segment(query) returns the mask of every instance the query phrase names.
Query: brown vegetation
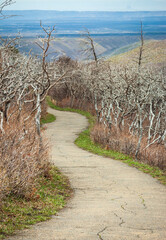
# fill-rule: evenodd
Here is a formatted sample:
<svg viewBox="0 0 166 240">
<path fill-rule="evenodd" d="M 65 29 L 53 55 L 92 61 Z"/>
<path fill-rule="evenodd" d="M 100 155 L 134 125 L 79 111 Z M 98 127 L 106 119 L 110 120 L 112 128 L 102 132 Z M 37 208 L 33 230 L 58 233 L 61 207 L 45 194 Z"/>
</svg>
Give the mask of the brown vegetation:
<svg viewBox="0 0 166 240">
<path fill-rule="evenodd" d="M 119 132 L 115 127 L 111 129 L 111 131 L 110 132 L 109 128 L 105 128 L 102 124 L 96 124 L 92 130 L 91 133 L 91 137 L 93 141 L 98 143 L 100 144 L 108 150 L 109 149 L 110 149 L 121 152 L 130 156 L 131 156 L 135 157 L 136 147 L 137 149 L 138 138 L 124 131 L 119 130 Z M 153 166 L 157 166 L 161 168 L 162 169 L 166 169 L 166 163 L 165 158 L 166 154 L 166 150 L 164 146 L 159 144 L 155 144 L 150 146 L 151 147 L 146 148 L 146 138 L 143 138 L 139 153 L 137 157 L 139 161 L 149 164 Z"/>
<path fill-rule="evenodd" d="M 165 87 L 166 75 L 162 64 L 143 64 L 144 58 L 144 51 L 147 47 L 142 44 L 140 49 L 141 53 L 141 60 L 127 62 L 127 64 L 99 61 L 97 65 L 92 62 L 87 64 L 83 63 L 73 63 L 72 66 L 68 65 L 69 73 L 65 79 L 63 87 L 59 86 L 59 90 L 52 89 L 51 96 L 56 99 L 59 106 L 79 108 L 96 114 L 97 120 L 97 124 L 92 132 L 92 139 L 106 147 L 134 156 L 137 160 L 145 162 L 163 169 L 166 167 L 166 149 L 165 110 Z"/>
<path fill-rule="evenodd" d="M 49 168 L 48 155 L 48 149 L 46 143 L 41 142 L 41 138 L 37 135 L 35 126 L 34 117 L 30 118 L 29 121 L 23 121 L 27 115 L 27 113 L 22 114 L 20 118 L 16 112 L 9 124 L 7 123 L 4 124 L 4 128 L 5 134 L 0 133 L 0 189 L 0 196 L 1 200 L 6 196 L 11 194 L 15 194 L 20 196 L 29 197 L 33 190 L 34 182 L 36 177 L 40 175 L 46 174 Z"/>
<path fill-rule="evenodd" d="M 2 40 L 2 44 L 0 50 L 0 160 L 0 203 L 7 195 L 14 194 L 21 196 L 29 197 L 34 190 L 33 188 L 36 177 L 40 175 L 44 176 L 48 174 L 49 167 L 48 156 L 48 150 L 46 142 L 43 138 L 40 128 L 40 117 L 46 113 L 47 107 L 45 103 L 45 98 L 49 90 L 55 85 L 60 83 L 63 79 L 64 73 L 60 74 L 58 66 L 53 62 L 49 64 L 46 60 L 50 43 L 52 40 L 51 34 L 56 29 L 46 29 L 41 26 L 46 35 L 46 38 L 38 43 L 38 45 L 42 51 L 42 57 L 41 59 L 30 56 L 25 56 L 19 53 L 15 47 L 15 45 L 18 39 L 10 39 Z"/>
</svg>

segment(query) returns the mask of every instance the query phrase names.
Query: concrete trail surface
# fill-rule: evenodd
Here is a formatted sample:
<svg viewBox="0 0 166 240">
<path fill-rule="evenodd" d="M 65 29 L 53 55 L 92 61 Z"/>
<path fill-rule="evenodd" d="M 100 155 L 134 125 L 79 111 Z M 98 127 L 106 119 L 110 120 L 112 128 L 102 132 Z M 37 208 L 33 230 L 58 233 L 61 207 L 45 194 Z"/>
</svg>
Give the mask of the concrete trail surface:
<svg viewBox="0 0 166 240">
<path fill-rule="evenodd" d="M 62 112 L 49 109 L 49 112 L 56 115 L 57 119 L 55 122 L 47 125 L 47 134 L 50 140 L 52 150 L 51 157 L 56 166 L 60 168 L 63 173 L 69 177 L 72 186 L 74 190 L 74 197 L 68 203 L 67 207 L 60 211 L 57 216 L 53 216 L 51 220 L 34 225 L 31 229 L 18 232 L 16 236 L 7 238 L 11 240 L 138 240 L 166 240 L 166 190 L 165 186 L 161 185 L 158 181 L 134 168 L 132 168 L 119 161 L 95 155 L 80 149 L 73 143 L 79 133 L 86 128 L 88 123 L 85 117 L 75 113 L 67 112 Z"/>
</svg>

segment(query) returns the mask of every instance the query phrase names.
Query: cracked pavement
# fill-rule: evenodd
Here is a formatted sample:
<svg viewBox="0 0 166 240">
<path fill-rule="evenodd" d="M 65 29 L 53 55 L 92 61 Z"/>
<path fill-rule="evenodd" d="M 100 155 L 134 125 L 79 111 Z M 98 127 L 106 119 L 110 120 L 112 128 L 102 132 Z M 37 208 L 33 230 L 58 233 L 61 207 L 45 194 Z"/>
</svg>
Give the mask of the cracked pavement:
<svg viewBox="0 0 166 240">
<path fill-rule="evenodd" d="M 49 109 L 50 113 L 54 114 L 57 118 L 55 122 L 47 125 L 47 134 L 51 147 L 51 152 L 50 156 L 51 160 L 64 174 L 68 176 L 74 191 L 74 195 L 65 208 L 50 220 L 45 222 L 34 225 L 30 229 L 17 232 L 15 236 L 8 238 L 8 240 L 138 240 L 166 240 L 166 190 L 165 186 L 161 185 L 158 181 L 134 168 L 132 168 L 119 161 L 95 155 L 80 149 L 73 143 L 79 133 L 87 127 L 88 123 L 87 119 L 79 114 L 67 112 L 62 112 Z"/>
</svg>

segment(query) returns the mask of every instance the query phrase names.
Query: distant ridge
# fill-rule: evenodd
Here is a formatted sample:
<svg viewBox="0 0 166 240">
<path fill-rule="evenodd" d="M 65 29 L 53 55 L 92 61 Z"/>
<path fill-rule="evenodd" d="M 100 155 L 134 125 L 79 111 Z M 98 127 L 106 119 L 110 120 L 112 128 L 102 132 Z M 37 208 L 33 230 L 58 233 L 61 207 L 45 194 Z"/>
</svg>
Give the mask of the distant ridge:
<svg viewBox="0 0 166 240">
<path fill-rule="evenodd" d="M 16 35 L 19 31 L 23 37 L 36 37 L 42 34 L 40 26 L 40 21 L 41 19 L 44 26 L 51 26 L 56 25 L 57 34 L 60 36 L 73 36 L 74 33 L 76 38 L 80 32 L 86 27 L 95 36 L 99 35 L 108 36 L 122 34 L 130 34 L 132 35 L 140 33 L 140 21 L 144 22 L 143 23 L 143 28 L 146 35 L 161 34 L 166 34 L 166 11 L 159 11 L 125 12 L 89 12 L 81 11 L 83 12 L 73 11 L 59 11 L 29 10 L 20 10 L 16 11 L 4 11 L 4 14 L 17 16 L 0 21 L 0 35 L 3 36 L 11 36 Z"/>
<path fill-rule="evenodd" d="M 5 38 L 10 37 L 11 38 L 17 36 L 19 31 L 23 39 L 21 42 L 21 51 L 27 53 L 33 48 L 35 54 L 39 53 L 36 46 L 33 45 L 35 38 L 44 37 L 45 35 L 40 26 L 40 19 L 44 27 L 52 26 L 56 25 L 56 32 L 53 36 L 59 39 L 55 47 L 59 49 L 67 55 L 75 59 L 81 58 L 80 53 L 80 47 L 77 39 L 81 37 L 81 32 L 86 28 L 89 30 L 96 43 L 98 44 L 99 50 L 99 55 L 106 57 L 120 52 L 117 51 L 125 51 L 131 48 L 135 43 L 139 41 L 140 35 L 140 21 L 143 21 L 143 26 L 144 38 L 147 40 L 162 40 L 166 39 L 166 11 L 149 11 L 127 12 L 93 11 L 95 12 L 79 11 L 64 11 L 48 10 L 50 11 L 42 10 L 13 10 L 9 11 L 4 11 L 4 14 L 11 15 L 18 15 L 1 21 L 0 22 L 0 36 Z M 64 37 L 63 41 L 60 40 Z"/>
</svg>

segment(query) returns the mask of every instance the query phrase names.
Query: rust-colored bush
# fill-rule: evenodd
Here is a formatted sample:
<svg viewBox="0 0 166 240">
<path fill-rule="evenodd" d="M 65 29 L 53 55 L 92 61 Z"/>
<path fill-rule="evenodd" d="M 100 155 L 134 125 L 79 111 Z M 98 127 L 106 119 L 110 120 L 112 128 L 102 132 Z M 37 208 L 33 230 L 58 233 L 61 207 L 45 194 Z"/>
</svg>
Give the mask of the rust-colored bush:
<svg viewBox="0 0 166 240">
<path fill-rule="evenodd" d="M 24 121 L 27 114 L 23 113 L 19 119 L 17 114 L 14 115 L 9 123 L 4 123 L 4 133 L 0 133 L 0 189 L 0 199 L 4 198 L 7 195 L 11 194 L 15 194 L 21 196 L 29 196 L 33 190 L 35 178 L 41 174 L 46 174 L 49 167 L 48 158 L 48 149 L 47 144 L 42 142 L 40 137 L 36 134 L 36 130 L 33 116 L 28 121 Z"/>
<path fill-rule="evenodd" d="M 92 138 L 94 142 L 96 142 L 100 144 L 107 149 L 111 149 L 117 151 L 119 151 L 125 154 L 135 157 L 135 153 L 137 146 L 138 139 L 134 136 L 128 133 L 128 135 L 125 131 L 121 131 L 115 127 L 112 127 L 111 130 L 105 127 L 104 125 L 100 124 L 96 124 L 93 129 L 91 133 L 91 138 Z M 159 144 L 153 144 L 153 145 L 146 148 L 147 144 L 146 139 L 145 137 L 142 141 L 140 150 L 138 155 L 138 159 L 143 162 L 151 165 L 154 166 L 160 167 L 161 169 L 165 169 L 166 167 L 165 157 L 166 155 L 166 150 L 164 146 Z"/>
<path fill-rule="evenodd" d="M 45 100 L 44 100 L 41 105 L 41 117 L 45 116 L 47 113 L 47 105 Z"/>
<path fill-rule="evenodd" d="M 81 109 L 81 110 L 90 112 L 93 115 L 95 115 L 95 110 L 93 104 L 91 104 L 91 103 L 87 101 L 83 102 L 78 99 L 75 99 L 73 102 L 72 107 L 71 104 L 71 97 L 67 98 L 62 99 L 64 100 L 58 101 L 60 100 L 56 101 L 56 105 L 63 108 L 67 107 L 72 108 L 70 107 L 77 109 Z M 82 104 L 79 103 L 81 102 Z"/>
</svg>

